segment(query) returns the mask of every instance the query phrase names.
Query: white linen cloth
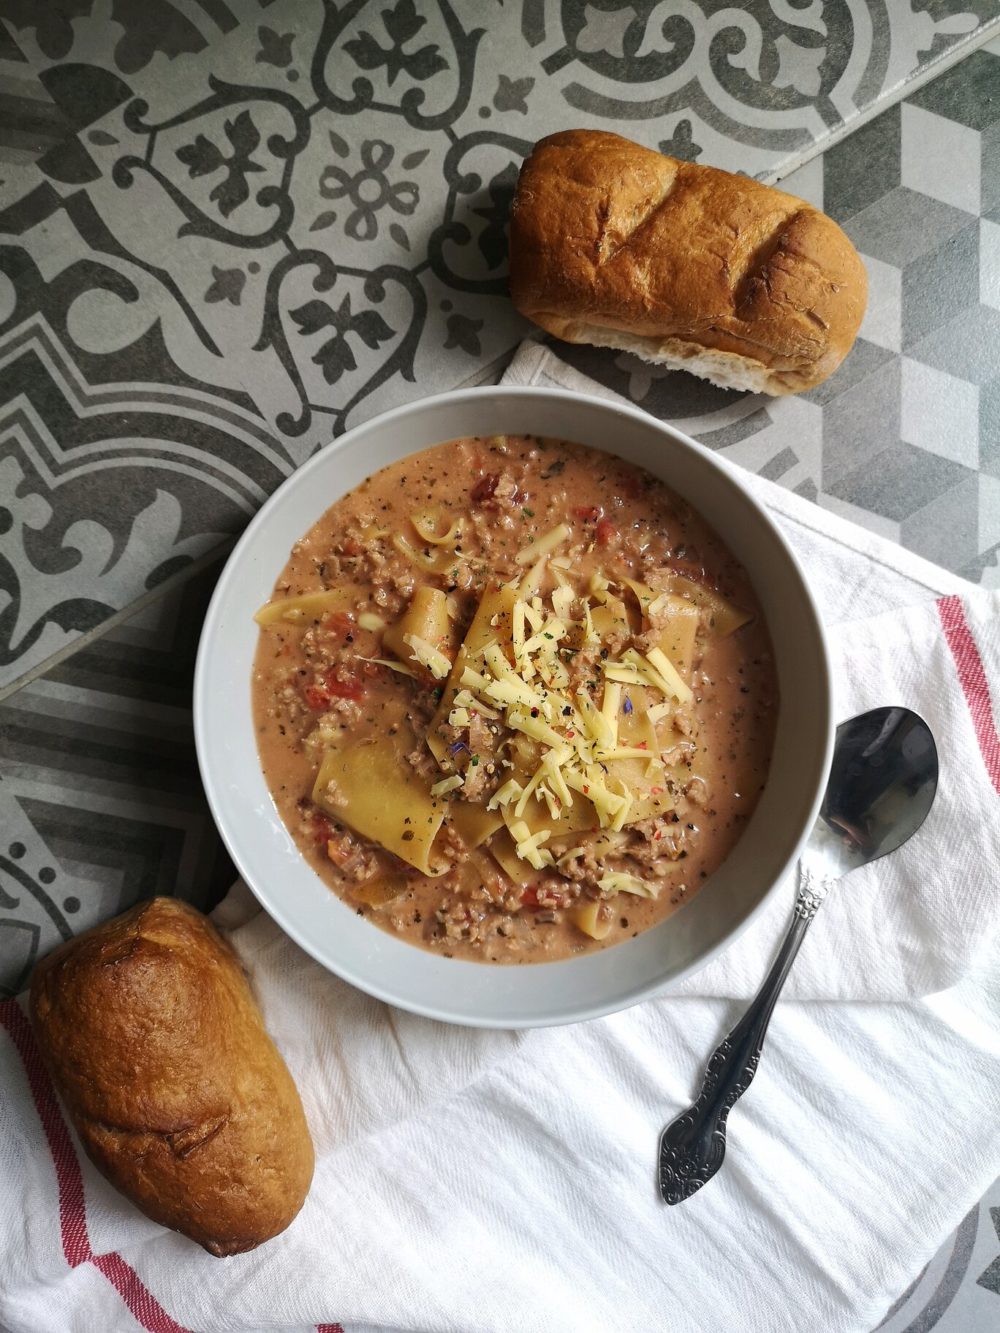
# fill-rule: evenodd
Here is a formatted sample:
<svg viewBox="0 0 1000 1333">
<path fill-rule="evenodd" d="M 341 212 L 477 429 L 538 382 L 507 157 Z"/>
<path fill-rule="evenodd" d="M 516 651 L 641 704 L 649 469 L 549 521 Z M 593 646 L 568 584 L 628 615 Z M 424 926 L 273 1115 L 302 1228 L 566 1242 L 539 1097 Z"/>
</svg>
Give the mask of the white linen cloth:
<svg viewBox="0 0 1000 1333">
<path fill-rule="evenodd" d="M 804 562 L 832 635 L 842 717 L 885 702 L 913 706 L 930 721 L 943 765 L 937 805 L 920 836 L 894 857 L 834 889 L 815 921 L 775 1015 L 757 1078 L 729 1119 L 730 1150 L 721 1173 L 684 1205 L 666 1209 L 654 1192 L 657 1131 L 691 1099 L 708 1054 L 743 1007 L 725 998 L 753 992 L 789 919 L 793 888 L 730 951 L 673 995 L 585 1025 L 527 1033 L 464 1031 L 391 1010 L 332 977 L 296 948 L 238 885 L 215 914 L 245 961 L 272 1032 L 300 1086 L 317 1149 L 316 1180 L 302 1213 L 285 1234 L 253 1253 L 220 1261 L 137 1214 L 83 1160 L 80 1196 L 49 1107 L 44 1128 L 32 1104 L 46 1101 L 27 1038 L 0 1041 L 0 1322 L 13 1333 L 107 1330 L 298 1330 L 329 1325 L 441 1333 L 820 1333 L 866 1333 L 1000 1171 L 1000 1008 L 998 846 L 1000 623 L 998 599 L 754 476 L 740 479 L 771 511 Z M 521 350 L 506 379 L 604 392 L 531 343 Z"/>
</svg>

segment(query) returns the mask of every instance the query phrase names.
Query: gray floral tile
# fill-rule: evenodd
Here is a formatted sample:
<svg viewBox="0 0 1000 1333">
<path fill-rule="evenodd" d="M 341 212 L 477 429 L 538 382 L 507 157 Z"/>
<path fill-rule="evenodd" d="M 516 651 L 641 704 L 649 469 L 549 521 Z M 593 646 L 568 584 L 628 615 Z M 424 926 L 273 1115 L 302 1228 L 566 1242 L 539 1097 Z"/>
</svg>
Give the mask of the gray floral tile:
<svg viewBox="0 0 1000 1333">
<path fill-rule="evenodd" d="M 933 1328 L 938 1333 L 989 1333 L 1000 1317 L 1000 1183 L 999 1179 L 989 1189 L 981 1202 L 971 1211 L 898 1299 L 878 1327 L 877 1333 L 926 1333 Z"/>
<path fill-rule="evenodd" d="M 374 411 L 479 374 L 526 331 L 506 298 L 506 218 L 520 160 L 540 133 L 582 121 L 610 126 L 668 151 L 769 177 L 966 44 L 980 40 L 1000 14 L 1000 0 L 927 0 L 866 6 L 867 22 L 848 0 L 742 6 L 597 3 L 365 0 L 188 5 L 117 0 L 110 13 L 92 0 L 0 0 L 0 70 L 9 72 L 22 119 L 0 131 L 12 167 L 5 191 L 0 330 L 29 401 L 0 408 L 10 515 L 0 539 L 0 683 L 11 683 L 240 526 L 287 472 L 337 432 Z M 885 322 L 905 315 L 910 342 L 922 344 L 965 308 L 971 271 L 971 185 L 934 186 L 942 174 L 869 127 L 860 133 L 896 156 L 893 191 L 868 192 L 850 223 L 883 273 Z M 930 90 L 906 109 L 918 136 L 951 124 L 945 155 L 992 162 L 992 124 L 980 124 L 986 66 L 974 55 L 956 119 L 941 115 L 953 93 Z M 933 250 L 942 299 L 900 264 L 899 213 L 919 203 L 922 227 L 908 231 L 914 264 Z M 890 527 L 922 508 L 914 510 L 882 503 Z M 946 376 L 947 351 L 935 344 L 925 355 Z M 846 197 L 859 185 L 857 168 L 842 165 Z M 987 413 L 995 395 L 988 375 L 978 399 Z M 894 341 L 888 324 L 871 345 Z"/>
<path fill-rule="evenodd" d="M 0 995 L 22 990 L 35 959 L 66 938 L 154 893 L 176 894 L 207 908 L 226 891 L 236 876 L 212 823 L 199 780 L 191 724 L 191 679 L 201 620 L 219 568 L 217 563 L 188 581 L 184 589 L 160 599 L 0 703 L 0 751 L 3 755 L 0 814 Z"/>
<path fill-rule="evenodd" d="M 0 214 L 0 613 L 0 690 L 238 531 L 295 462 L 274 438 L 242 384 L 239 366 L 225 357 L 204 324 L 156 260 L 133 257 L 114 240 L 85 190 L 55 186 L 37 172 L 33 186 Z"/>
</svg>

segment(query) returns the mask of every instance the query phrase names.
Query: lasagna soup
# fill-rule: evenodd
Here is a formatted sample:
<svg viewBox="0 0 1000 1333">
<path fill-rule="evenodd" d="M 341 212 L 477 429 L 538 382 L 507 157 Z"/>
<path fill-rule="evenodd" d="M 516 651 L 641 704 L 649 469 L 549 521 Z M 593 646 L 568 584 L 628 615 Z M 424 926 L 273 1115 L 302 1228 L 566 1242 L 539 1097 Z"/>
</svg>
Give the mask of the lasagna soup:
<svg viewBox="0 0 1000 1333">
<path fill-rule="evenodd" d="M 306 858 L 335 893 L 381 928 L 449 957 L 498 963 L 550 961 L 617 944 L 661 920 L 694 895 L 738 839 L 765 783 L 774 731 L 776 683 L 766 626 L 746 574 L 698 514 L 654 476 L 594 449 L 528 436 L 459 439 L 411 456 L 377 474 L 333 505 L 294 548 L 269 603 L 257 613 L 261 637 L 254 665 L 253 704 L 263 770 L 278 809 Z"/>
</svg>

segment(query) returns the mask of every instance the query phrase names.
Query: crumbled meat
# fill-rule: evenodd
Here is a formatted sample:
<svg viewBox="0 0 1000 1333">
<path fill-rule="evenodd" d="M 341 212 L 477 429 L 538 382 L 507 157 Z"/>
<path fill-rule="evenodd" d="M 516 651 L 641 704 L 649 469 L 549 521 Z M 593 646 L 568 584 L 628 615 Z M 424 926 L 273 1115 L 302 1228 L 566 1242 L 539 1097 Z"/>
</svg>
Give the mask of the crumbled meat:
<svg viewBox="0 0 1000 1333">
<path fill-rule="evenodd" d="M 437 780 L 440 775 L 440 770 L 434 757 L 425 745 L 421 744 L 407 753 L 406 760 L 418 775 L 429 780 Z"/>
</svg>

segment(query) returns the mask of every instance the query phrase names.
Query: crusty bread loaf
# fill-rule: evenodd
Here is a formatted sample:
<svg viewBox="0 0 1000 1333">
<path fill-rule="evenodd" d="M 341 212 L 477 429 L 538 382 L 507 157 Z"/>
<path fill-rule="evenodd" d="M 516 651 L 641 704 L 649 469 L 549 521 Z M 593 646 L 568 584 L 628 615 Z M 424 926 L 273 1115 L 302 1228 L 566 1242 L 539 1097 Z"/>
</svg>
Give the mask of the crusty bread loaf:
<svg viewBox="0 0 1000 1333">
<path fill-rule="evenodd" d="M 611 133 L 574 129 L 540 140 L 522 167 L 513 204 L 510 233 L 511 292 L 516 308 L 546 330 L 567 341 L 596 343 L 633 352 L 646 359 L 697 374 L 721 386 L 779 395 L 811 388 L 830 375 L 850 350 L 866 307 L 867 283 L 864 267 L 851 242 L 831 219 L 799 199 L 740 176 L 667 157 Z"/>
<path fill-rule="evenodd" d="M 285 1229 L 302 1207 L 313 1173 L 313 1148 L 297 1089 L 263 1022 L 236 955 L 204 916 L 177 900 L 158 897 L 62 945 L 36 968 L 31 984 L 31 1016 L 43 1057 L 87 1154 L 103 1174 L 151 1218 L 192 1238 L 217 1257 L 248 1251 Z"/>
</svg>

